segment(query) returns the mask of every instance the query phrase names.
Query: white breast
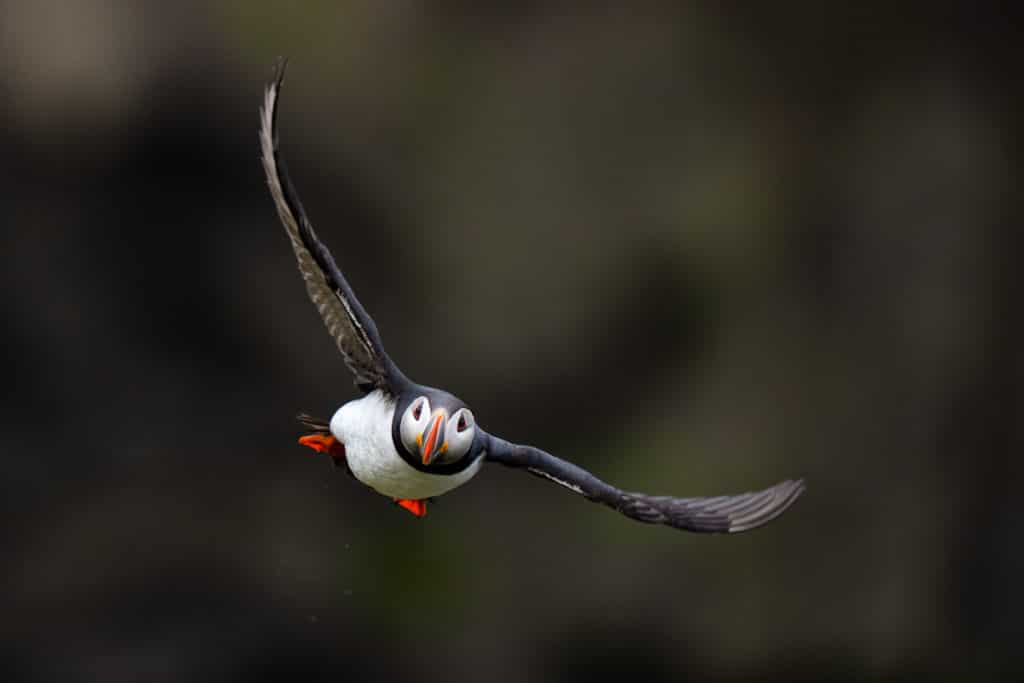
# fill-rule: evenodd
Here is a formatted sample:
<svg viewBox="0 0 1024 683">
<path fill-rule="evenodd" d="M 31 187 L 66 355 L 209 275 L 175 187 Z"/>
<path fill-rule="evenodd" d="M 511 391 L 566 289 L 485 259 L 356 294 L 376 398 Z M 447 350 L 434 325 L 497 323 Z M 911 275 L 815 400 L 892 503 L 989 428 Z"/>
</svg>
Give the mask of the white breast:
<svg viewBox="0 0 1024 683">
<path fill-rule="evenodd" d="M 457 474 L 439 475 L 422 472 L 413 468 L 401 458 L 394 446 L 391 429 L 396 404 L 378 390 L 342 406 L 331 419 L 330 428 L 333 435 L 344 444 L 348 466 L 357 479 L 382 494 L 390 497 L 415 500 L 436 497 L 469 481 L 478 471 L 482 462 L 481 458 Z"/>
</svg>

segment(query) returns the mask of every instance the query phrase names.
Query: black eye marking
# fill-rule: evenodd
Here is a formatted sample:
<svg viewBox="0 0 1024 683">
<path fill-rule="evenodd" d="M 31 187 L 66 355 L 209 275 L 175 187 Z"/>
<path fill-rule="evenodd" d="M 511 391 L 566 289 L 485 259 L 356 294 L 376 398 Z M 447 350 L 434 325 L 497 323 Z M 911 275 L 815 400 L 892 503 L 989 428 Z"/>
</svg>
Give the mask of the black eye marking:
<svg viewBox="0 0 1024 683">
<path fill-rule="evenodd" d="M 461 414 L 457 426 L 457 432 L 461 433 L 468 427 L 466 419 L 465 414 Z"/>
<path fill-rule="evenodd" d="M 412 416 L 415 421 L 419 421 L 422 411 L 423 402 L 421 400 L 414 408 L 412 412 Z"/>
</svg>

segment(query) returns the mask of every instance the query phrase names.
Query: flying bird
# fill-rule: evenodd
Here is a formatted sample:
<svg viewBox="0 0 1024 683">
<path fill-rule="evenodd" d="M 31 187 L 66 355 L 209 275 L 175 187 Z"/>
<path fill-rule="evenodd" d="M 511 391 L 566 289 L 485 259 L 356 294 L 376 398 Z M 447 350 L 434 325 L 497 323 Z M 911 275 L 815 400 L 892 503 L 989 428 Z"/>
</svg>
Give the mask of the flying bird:
<svg viewBox="0 0 1024 683">
<path fill-rule="evenodd" d="M 306 289 L 363 395 L 341 406 L 328 422 L 302 414 L 298 418 L 308 431 L 298 442 L 328 456 L 359 481 L 421 518 L 426 513 L 427 502 L 470 481 L 488 461 L 527 471 L 640 522 L 659 524 L 693 532 L 736 533 L 762 526 L 782 514 L 804 492 L 803 480 L 788 480 L 763 490 L 732 496 L 680 498 L 622 491 L 580 467 L 532 446 L 511 443 L 482 429 L 468 405 L 447 391 L 412 382 L 386 353 L 376 324 L 362 306 L 324 243 L 318 238 L 291 183 L 279 151 L 277 125 L 278 105 L 286 63 L 281 59 L 272 82 L 266 87 L 261 112 L 260 140 L 262 160 L 270 192 L 294 252 Z"/>
</svg>

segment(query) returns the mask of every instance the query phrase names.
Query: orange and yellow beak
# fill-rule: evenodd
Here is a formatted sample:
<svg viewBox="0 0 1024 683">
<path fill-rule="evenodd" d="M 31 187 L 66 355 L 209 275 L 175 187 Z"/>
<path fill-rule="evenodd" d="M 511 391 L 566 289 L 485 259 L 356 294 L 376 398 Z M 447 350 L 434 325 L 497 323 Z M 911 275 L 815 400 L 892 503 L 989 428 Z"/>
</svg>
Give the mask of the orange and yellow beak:
<svg viewBox="0 0 1024 683">
<path fill-rule="evenodd" d="M 426 433 L 426 437 L 421 446 L 421 454 L 423 466 L 430 465 L 437 456 L 442 454 L 447 451 L 447 443 L 444 438 L 446 419 L 445 415 L 439 412 L 434 417 Z"/>
</svg>

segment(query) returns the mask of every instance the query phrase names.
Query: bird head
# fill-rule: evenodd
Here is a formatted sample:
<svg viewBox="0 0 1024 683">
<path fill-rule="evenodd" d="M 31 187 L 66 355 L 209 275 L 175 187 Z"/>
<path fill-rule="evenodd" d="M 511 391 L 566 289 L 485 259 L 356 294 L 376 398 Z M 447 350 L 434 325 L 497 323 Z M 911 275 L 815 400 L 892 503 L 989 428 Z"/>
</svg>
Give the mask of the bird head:
<svg viewBox="0 0 1024 683">
<path fill-rule="evenodd" d="M 406 450 L 425 466 L 453 464 L 469 453 L 475 434 L 475 422 L 472 412 L 453 397 L 449 401 L 442 397 L 435 397 L 433 406 L 428 395 L 420 395 L 413 399 L 400 415 L 399 436 Z"/>
</svg>

